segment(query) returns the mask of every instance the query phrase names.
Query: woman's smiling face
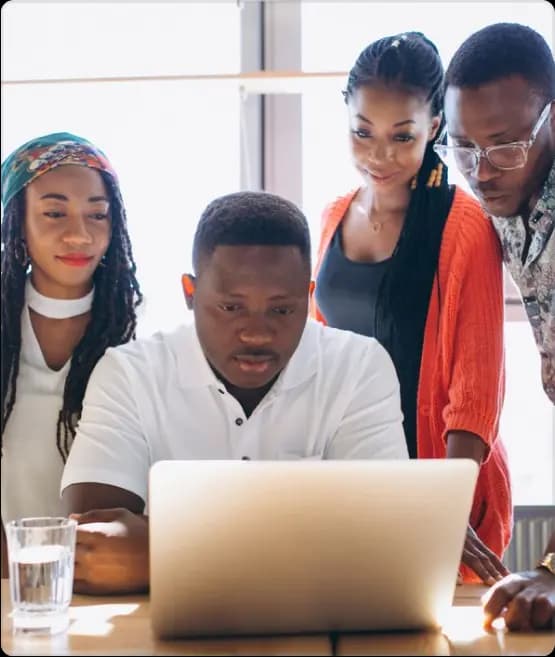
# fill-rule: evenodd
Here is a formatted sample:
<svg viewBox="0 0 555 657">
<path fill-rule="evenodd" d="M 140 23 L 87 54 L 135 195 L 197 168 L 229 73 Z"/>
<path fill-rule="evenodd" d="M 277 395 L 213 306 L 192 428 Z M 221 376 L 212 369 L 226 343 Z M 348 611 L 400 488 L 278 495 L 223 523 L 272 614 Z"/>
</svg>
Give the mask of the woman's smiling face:
<svg viewBox="0 0 555 657">
<path fill-rule="evenodd" d="M 412 92 L 392 85 L 377 84 L 369 86 L 359 86 L 348 98 L 350 141 L 353 161 L 356 168 L 368 184 L 375 188 L 388 188 L 410 185 L 410 181 L 418 172 L 422 163 L 427 143 L 435 137 L 441 120 L 440 116 L 432 116 L 430 103 L 417 91 Z"/>
<path fill-rule="evenodd" d="M 94 272 L 109 245 L 111 236 L 111 218 L 108 192 L 100 173 L 94 169 L 77 165 L 63 165 L 46 172 L 28 185 L 25 190 L 25 202 L 26 206 L 24 232 L 32 268 L 32 279 L 36 289 L 44 295 L 56 298 L 77 298 L 90 291 Z"/>
</svg>

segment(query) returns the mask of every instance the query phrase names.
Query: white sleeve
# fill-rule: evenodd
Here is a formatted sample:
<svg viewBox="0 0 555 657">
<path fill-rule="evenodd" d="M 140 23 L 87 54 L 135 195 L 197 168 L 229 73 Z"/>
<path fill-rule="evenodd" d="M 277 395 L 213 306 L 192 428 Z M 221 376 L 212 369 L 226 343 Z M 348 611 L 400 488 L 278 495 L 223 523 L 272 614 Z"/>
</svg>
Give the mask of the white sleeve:
<svg viewBox="0 0 555 657">
<path fill-rule="evenodd" d="M 110 349 L 98 362 L 90 377 L 83 404 L 83 408 L 77 431 L 62 477 L 61 490 L 72 484 L 81 483 L 96 483 L 113 485 L 134 493 L 146 501 L 150 452 L 139 414 L 132 381 L 125 368 L 124 358 Z"/>
<path fill-rule="evenodd" d="M 373 341 L 366 358 L 362 359 L 358 371 L 358 381 L 353 390 L 352 397 L 343 416 L 338 429 L 326 448 L 325 459 L 404 459 L 409 457 L 402 422 L 403 417 L 401 407 L 399 383 L 393 362 L 384 347 L 376 341 Z"/>
</svg>

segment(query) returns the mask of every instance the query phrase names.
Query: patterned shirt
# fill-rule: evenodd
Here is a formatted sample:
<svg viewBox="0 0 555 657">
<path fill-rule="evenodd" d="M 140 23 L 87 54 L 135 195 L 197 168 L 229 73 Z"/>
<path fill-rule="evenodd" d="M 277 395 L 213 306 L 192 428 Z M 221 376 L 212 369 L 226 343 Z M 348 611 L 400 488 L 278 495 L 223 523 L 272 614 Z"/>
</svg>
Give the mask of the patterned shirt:
<svg viewBox="0 0 555 657">
<path fill-rule="evenodd" d="M 512 277 L 520 290 L 526 310 L 540 354 L 543 386 L 550 400 L 555 404 L 555 205 L 555 160 L 537 203 L 530 215 L 529 226 L 531 237 L 528 252 L 523 262 L 523 255 L 526 238 L 525 224 L 521 216 L 505 217 L 492 217 L 492 221 L 501 242 L 504 261 Z"/>
</svg>

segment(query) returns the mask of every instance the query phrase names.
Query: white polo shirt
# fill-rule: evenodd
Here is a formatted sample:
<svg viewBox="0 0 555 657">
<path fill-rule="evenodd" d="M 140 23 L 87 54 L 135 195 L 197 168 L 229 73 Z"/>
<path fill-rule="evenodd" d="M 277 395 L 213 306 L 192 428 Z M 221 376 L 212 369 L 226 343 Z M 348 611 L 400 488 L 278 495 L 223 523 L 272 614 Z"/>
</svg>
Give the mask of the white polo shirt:
<svg viewBox="0 0 555 657">
<path fill-rule="evenodd" d="M 409 457 L 403 432 L 398 378 L 389 355 L 376 340 L 349 332 L 326 327 L 309 319 L 295 353 L 271 389 L 248 419 L 237 400 L 229 393 L 207 363 L 193 326 L 182 327 L 170 334 L 159 334 L 108 350 L 95 367 L 89 382 L 77 434 L 63 473 L 61 488 L 77 483 L 92 482 L 117 486 L 132 492 L 146 501 L 149 467 L 160 459 L 229 459 L 278 460 L 307 458 L 316 459 L 399 459 Z"/>
</svg>

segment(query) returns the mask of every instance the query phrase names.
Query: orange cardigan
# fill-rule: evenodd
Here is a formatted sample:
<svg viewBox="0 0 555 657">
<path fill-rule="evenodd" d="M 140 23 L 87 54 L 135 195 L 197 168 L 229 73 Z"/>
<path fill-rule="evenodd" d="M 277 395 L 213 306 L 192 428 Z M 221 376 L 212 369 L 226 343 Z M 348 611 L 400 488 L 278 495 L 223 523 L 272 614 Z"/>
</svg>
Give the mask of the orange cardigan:
<svg viewBox="0 0 555 657">
<path fill-rule="evenodd" d="M 509 473 L 505 448 L 498 435 L 498 424 L 504 396 L 504 358 L 503 335 L 504 310 L 501 249 L 495 232 L 476 201 L 458 187 L 445 226 L 440 249 L 438 268 L 433 284 L 425 327 L 417 400 L 417 452 L 419 458 L 445 458 L 447 432 L 458 430 L 471 432 L 481 437 L 489 448 L 480 470 L 469 522 L 484 543 L 500 557 L 510 541 L 512 522 L 512 508 Z M 315 281 L 325 253 L 355 194 L 355 190 L 329 205 L 323 213 L 321 238 L 314 277 Z M 325 319 L 319 311 L 313 294 L 311 300 L 311 315 L 325 324 Z M 480 581 L 469 568 L 462 567 L 464 581 Z"/>
</svg>

